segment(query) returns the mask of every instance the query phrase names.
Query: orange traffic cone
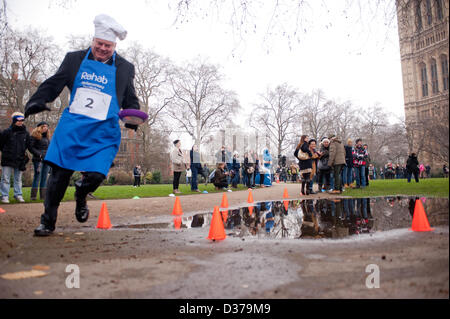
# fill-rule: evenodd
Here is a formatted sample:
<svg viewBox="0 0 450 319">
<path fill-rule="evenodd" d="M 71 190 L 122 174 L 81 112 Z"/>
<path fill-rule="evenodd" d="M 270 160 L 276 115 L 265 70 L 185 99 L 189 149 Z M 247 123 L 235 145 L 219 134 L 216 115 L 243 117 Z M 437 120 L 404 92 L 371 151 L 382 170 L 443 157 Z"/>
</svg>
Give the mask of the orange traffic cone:
<svg viewBox="0 0 450 319">
<path fill-rule="evenodd" d="M 2 208 L 0 208 L 0 213 L 5 213 L 6 211 Z"/>
<path fill-rule="evenodd" d="M 222 201 L 220 207 L 223 208 L 228 208 L 228 202 L 226 194 L 227 193 L 223 193 Z"/>
<path fill-rule="evenodd" d="M 181 228 L 182 220 L 180 216 L 178 216 L 174 218 L 174 227 L 175 229 L 179 229 Z"/>
<path fill-rule="evenodd" d="M 286 187 L 284 190 L 283 198 L 289 198 L 288 192 Z"/>
<path fill-rule="evenodd" d="M 107 207 L 105 202 L 103 202 L 101 208 L 99 217 L 97 225 L 97 228 L 104 229 L 109 229 L 112 227 L 109 216 Z"/>
<path fill-rule="evenodd" d="M 176 197 L 175 200 L 175 202 L 173 210 L 172 215 L 179 216 L 181 216 L 183 214 L 180 202 L 179 197 Z"/>
<path fill-rule="evenodd" d="M 288 211 L 288 201 L 286 200 L 284 200 L 283 203 L 286 211 Z"/>
<path fill-rule="evenodd" d="M 432 231 L 435 229 L 430 227 L 424 208 L 421 200 L 416 200 L 413 218 L 411 230 L 414 231 Z"/>
<path fill-rule="evenodd" d="M 249 193 L 247 202 L 249 203 L 253 203 L 254 199 L 253 201 L 252 191 L 250 190 L 249 189 Z"/>
<path fill-rule="evenodd" d="M 213 215 L 211 222 L 208 239 L 215 241 L 216 240 L 224 240 L 226 237 L 225 231 L 222 219 L 220 215 L 219 206 L 215 206 L 214 208 Z"/>
</svg>

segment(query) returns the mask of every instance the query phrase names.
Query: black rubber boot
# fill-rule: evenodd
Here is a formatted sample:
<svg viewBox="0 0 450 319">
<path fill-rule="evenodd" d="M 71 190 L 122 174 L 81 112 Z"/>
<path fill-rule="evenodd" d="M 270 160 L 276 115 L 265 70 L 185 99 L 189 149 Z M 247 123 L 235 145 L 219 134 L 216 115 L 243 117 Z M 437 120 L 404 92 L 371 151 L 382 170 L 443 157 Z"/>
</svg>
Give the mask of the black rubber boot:
<svg viewBox="0 0 450 319">
<path fill-rule="evenodd" d="M 30 196 L 30 200 L 33 201 L 37 199 L 37 196 L 38 188 L 31 188 Z"/>
<path fill-rule="evenodd" d="M 75 190 L 76 209 L 75 211 L 76 219 L 81 223 L 87 222 L 89 215 L 89 210 L 87 205 L 86 198 L 88 194 L 94 192 L 100 185 L 105 178 L 103 174 L 95 172 L 84 172 L 82 178 L 75 183 L 76 192 Z"/>
<path fill-rule="evenodd" d="M 80 193 L 82 193 L 80 190 L 80 186 L 77 186 L 78 182 L 75 183 L 76 188 L 75 195 L 76 204 L 75 215 L 78 222 L 83 223 L 87 221 L 89 217 L 89 210 L 87 204 L 86 197 L 87 196 Z"/>
</svg>

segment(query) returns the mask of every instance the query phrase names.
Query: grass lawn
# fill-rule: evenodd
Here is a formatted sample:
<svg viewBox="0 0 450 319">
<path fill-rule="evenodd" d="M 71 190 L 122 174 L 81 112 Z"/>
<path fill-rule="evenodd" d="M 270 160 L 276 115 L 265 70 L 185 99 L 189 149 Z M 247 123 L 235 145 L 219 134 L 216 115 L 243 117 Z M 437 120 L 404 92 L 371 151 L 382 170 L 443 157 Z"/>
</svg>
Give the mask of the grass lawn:
<svg viewBox="0 0 450 319">
<path fill-rule="evenodd" d="M 362 189 L 348 189 L 342 194 L 346 196 L 359 197 L 386 196 L 389 195 L 421 195 L 425 197 L 442 197 L 449 198 L 449 178 L 430 178 L 428 179 L 420 179 L 418 184 L 413 179 L 409 184 L 406 179 L 380 180 L 376 180 L 370 181 L 369 186 Z"/>
<path fill-rule="evenodd" d="M 421 179 L 419 183 L 412 181 L 408 184 L 406 179 L 388 180 L 378 180 L 370 181 L 370 185 L 363 189 L 348 189 L 341 195 L 355 197 L 369 197 L 399 195 L 418 195 L 426 197 L 440 197 L 449 198 L 449 178 L 431 178 L 429 179 Z M 93 195 L 99 199 L 130 199 L 135 196 L 142 197 L 167 197 L 172 191 L 172 184 L 161 184 L 159 185 L 145 185 L 135 188 L 131 185 L 119 186 L 100 186 Z M 203 184 L 199 184 L 199 188 L 202 193 L 205 189 L 208 193 L 219 192 L 223 192 L 223 190 L 216 190 L 212 183 L 207 186 Z M 63 201 L 70 201 L 74 200 L 75 187 L 69 187 L 64 197 Z M 191 194 L 201 194 L 196 192 L 191 192 L 190 187 L 180 183 L 181 196 Z M 26 202 L 30 202 L 30 187 L 23 187 L 23 196 Z M 13 191 L 11 186 L 10 193 L 10 203 L 17 203 L 13 197 Z M 245 186 L 239 185 L 237 190 L 248 190 Z"/>
</svg>

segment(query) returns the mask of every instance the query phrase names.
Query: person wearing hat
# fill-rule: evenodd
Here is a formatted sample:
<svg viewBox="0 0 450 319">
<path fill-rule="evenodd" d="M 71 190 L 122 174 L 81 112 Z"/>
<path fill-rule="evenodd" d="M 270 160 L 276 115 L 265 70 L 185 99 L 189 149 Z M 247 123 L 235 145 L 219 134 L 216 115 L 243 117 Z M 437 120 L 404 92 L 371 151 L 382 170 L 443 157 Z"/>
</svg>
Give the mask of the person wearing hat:
<svg viewBox="0 0 450 319">
<path fill-rule="evenodd" d="M 38 199 L 37 198 L 38 189 L 39 191 L 41 200 L 45 199 L 46 189 L 47 180 L 50 167 L 48 164 L 43 161 L 45 157 L 50 141 L 50 137 L 49 126 L 47 122 L 43 121 L 38 123 L 36 127 L 31 134 L 31 146 L 35 154 L 32 159 L 34 170 L 34 174 L 30 196 L 31 201 Z"/>
<path fill-rule="evenodd" d="M 13 173 L 14 175 L 14 198 L 19 202 L 24 202 L 22 191 L 22 172 L 26 170 L 26 165 L 29 159 L 26 153 L 27 148 L 34 156 L 34 152 L 31 146 L 31 139 L 24 123 L 24 114 L 19 112 L 14 112 L 11 117 L 12 119 L 12 124 L 0 134 L 1 163 L 2 168 L 0 188 L 2 197 L 0 202 L 5 203 L 9 203 L 10 178 Z"/>
<path fill-rule="evenodd" d="M 95 32 L 90 49 L 67 53 L 57 72 L 41 84 L 25 106 L 25 117 L 50 109 L 45 104 L 55 100 L 66 86 L 70 89 L 70 105 L 64 110 L 55 130 L 44 160 L 52 169 L 47 185 L 47 191 L 44 203 L 44 212 L 41 216 L 41 223 L 35 230 L 35 236 L 48 236 L 54 231 L 57 217 L 57 211 L 74 171 L 82 171 L 82 178 L 75 183 L 75 196 L 76 202 L 75 215 L 78 222 L 86 222 L 89 215 L 86 199 L 87 194 L 95 191 L 105 178 L 118 151 L 121 139 L 121 132 L 118 113 L 121 109 L 140 109 L 133 82 L 135 73 L 133 65 L 115 52 L 117 38 L 124 40 L 128 32 L 112 18 L 104 14 L 94 17 Z M 136 130 L 137 125 L 125 124 L 125 127 Z"/>
</svg>

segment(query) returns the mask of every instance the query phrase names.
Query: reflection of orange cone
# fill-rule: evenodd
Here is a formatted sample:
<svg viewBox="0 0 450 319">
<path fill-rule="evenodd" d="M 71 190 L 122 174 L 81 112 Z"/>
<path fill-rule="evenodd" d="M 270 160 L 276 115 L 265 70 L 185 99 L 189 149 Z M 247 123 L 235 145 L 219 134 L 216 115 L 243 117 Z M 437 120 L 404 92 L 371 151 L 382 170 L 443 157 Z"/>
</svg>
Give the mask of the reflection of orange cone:
<svg viewBox="0 0 450 319">
<path fill-rule="evenodd" d="M 222 240 L 226 238 L 225 230 L 224 227 L 222 219 L 220 215 L 219 206 L 215 206 L 214 208 L 213 215 L 211 222 L 208 239 L 215 241 L 216 240 Z"/>
<path fill-rule="evenodd" d="M 249 189 L 249 193 L 247 202 L 249 203 L 253 203 L 254 199 L 253 201 L 252 191 L 250 190 Z"/>
<path fill-rule="evenodd" d="M 286 211 L 288 211 L 288 201 L 286 200 L 284 200 L 283 203 Z"/>
<path fill-rule="evenodd" d="M 228 215 L 228 210 L 223 211 L 221 212 L 224 224 L 225 223 L 226 223 Z"/>
<path fill-rule="evenodd" d="M 284 198 L 289 198 L 288 192 L 286 187 L 284 190 L 283 197 Z"/>
<path fill-rule="evenodd" d="M 101 208 L 99 217 L 97 225 L 97 228 L 104 229 L 109 229 L 112 227 L 109 216 L 107 207 L 105 202 L 103 202 Z"/>
<path fill-rule="evenodd" d="M 435 229 L 430 227 L 424 208 L 421 200 L 416 200 L 413 218 L 411 230 L 414 231 L 432 231 Z"/>
<path fill-rule="evenodd" d="M 2 208 L 0 208 L 0 213 L 5 213 L 6 211 Z"/>
<path fill-rule="evenodd" d="M 175 229 L 179 229 L 181 228 L 182 220 L 180 216 L 178 216 L 174 218 L 174 227 Z"/>
<path fill-rule="evenodd" d="M 252 216 L 253 211 L 254 207 L 252 206 L 250 206 L 249 209 L 249 215 Z"/>
<path fill-rule="evenodd" d="M 180 202 L 179 197 L 176 197 L 175 200 L 175 202 L 173 210 L 172 215 L 181 216 L 183 214 Z"/>
</svg>

